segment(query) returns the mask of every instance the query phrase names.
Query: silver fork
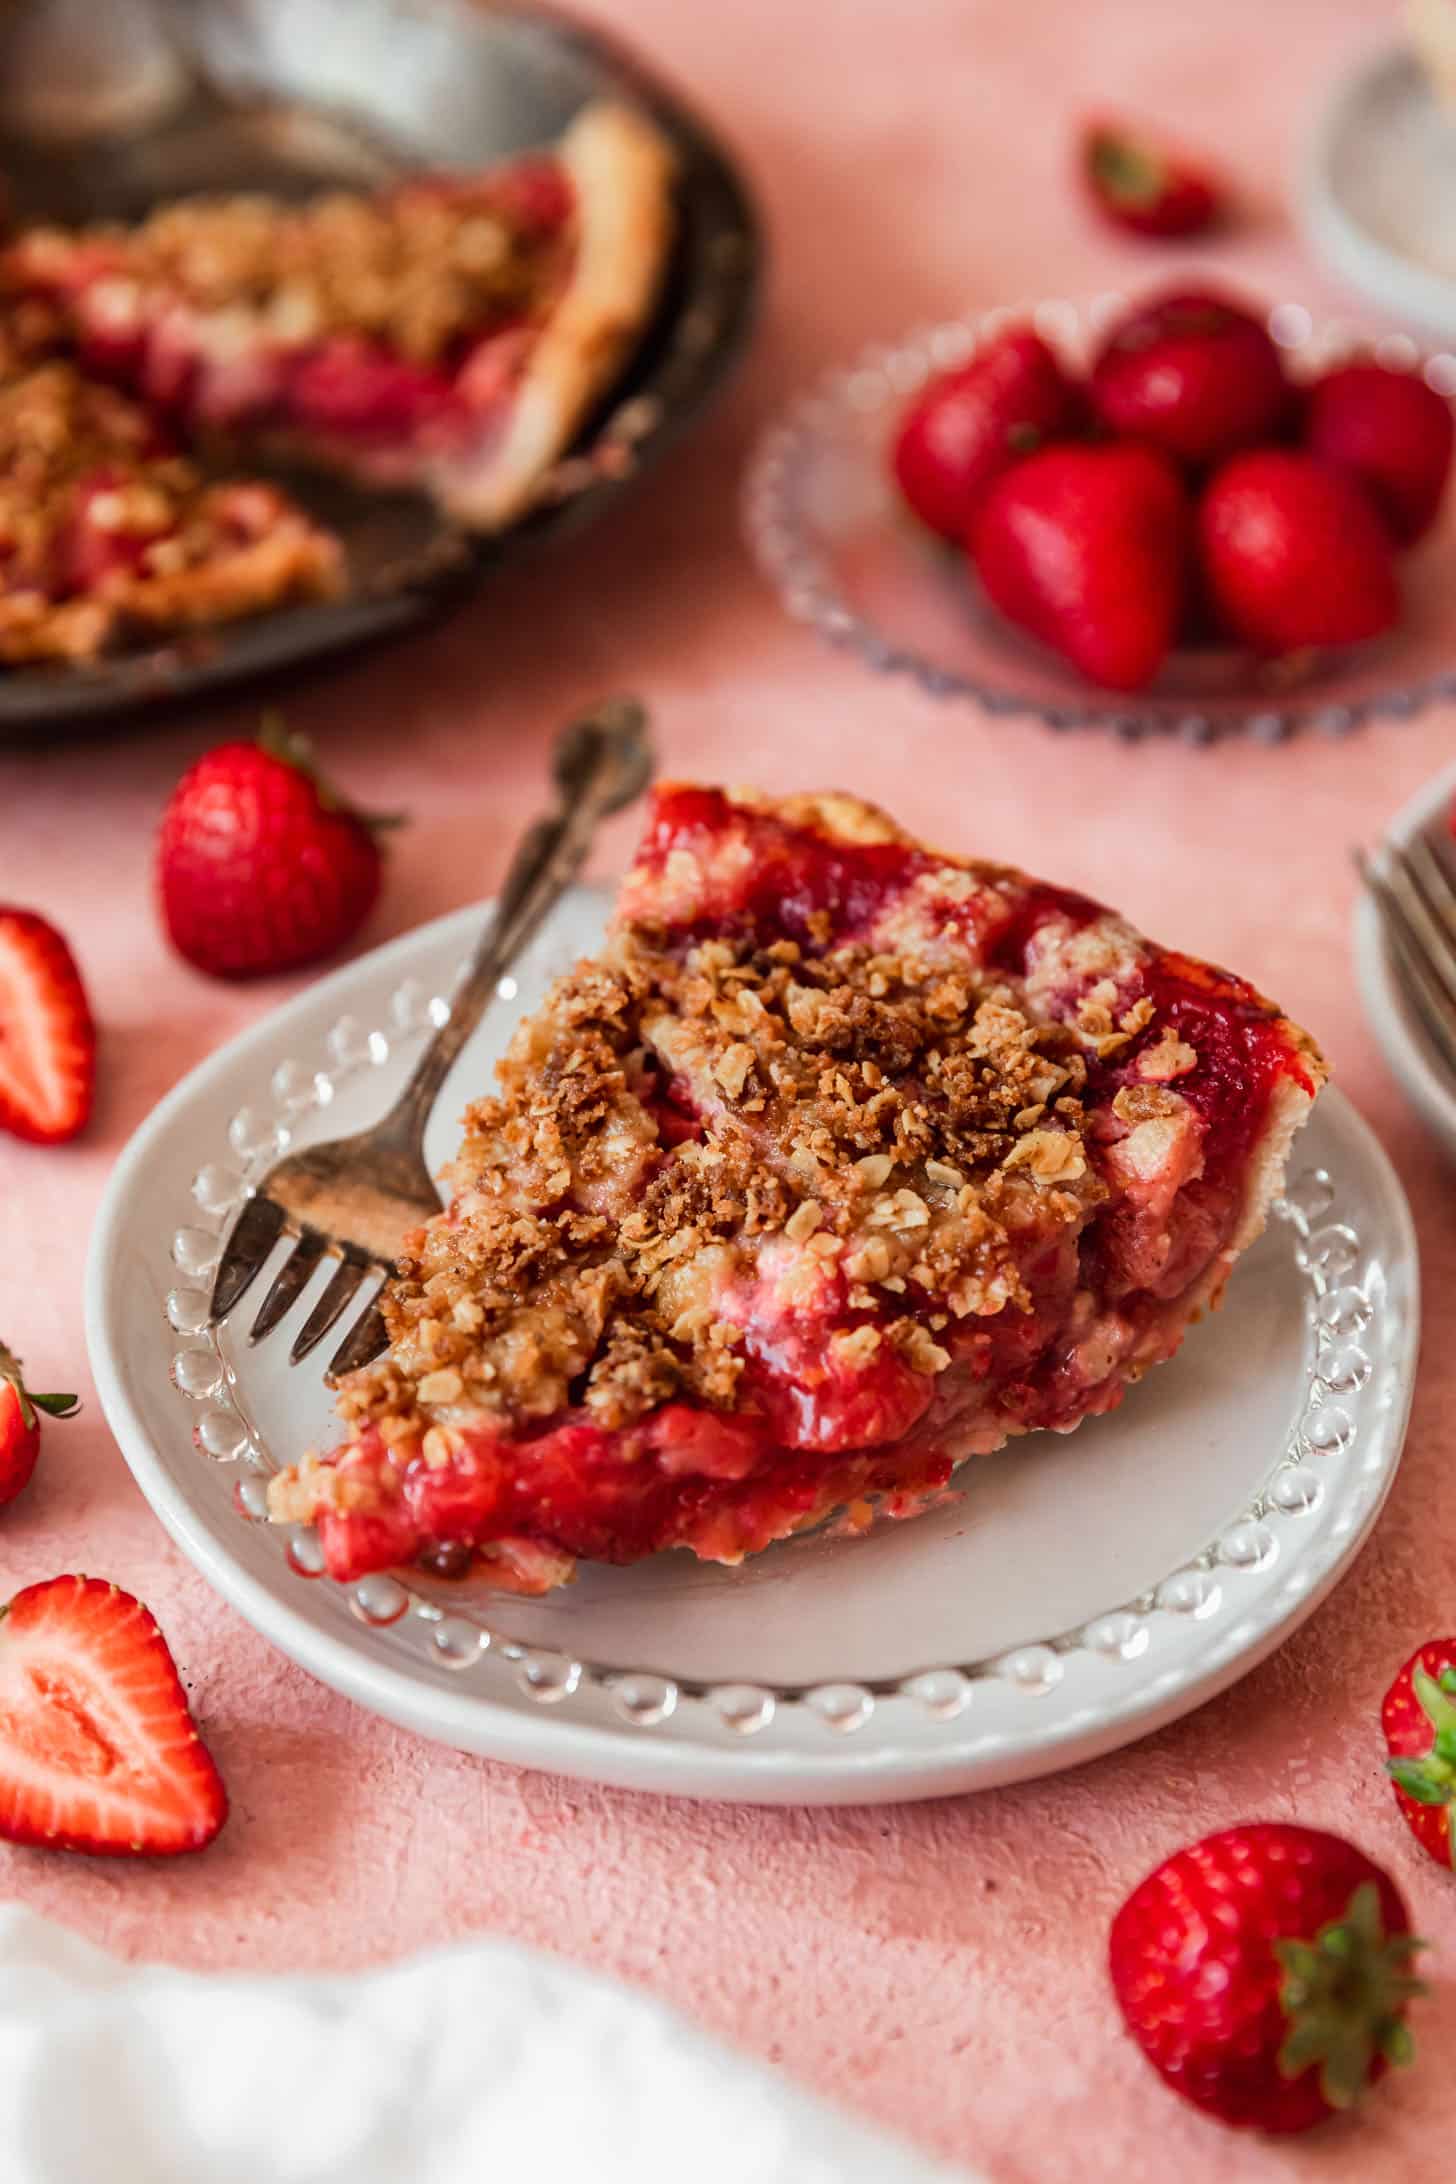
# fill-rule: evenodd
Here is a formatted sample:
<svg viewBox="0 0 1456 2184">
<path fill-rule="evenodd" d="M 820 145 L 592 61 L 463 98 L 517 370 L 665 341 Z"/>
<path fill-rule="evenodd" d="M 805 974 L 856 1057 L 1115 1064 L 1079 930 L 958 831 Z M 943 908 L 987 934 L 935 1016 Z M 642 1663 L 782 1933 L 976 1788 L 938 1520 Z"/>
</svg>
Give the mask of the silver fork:
<svg viewBox="0 0 1456 2184">
<path fill-rule="evenodd" d="M 1407 994 L 1451 1071 L 1456 1075 L 1456 884 L 1427 836 L 1419 833 L 1403 843 L 1387 839 L 1372 857 L 1358 850 L 1354 860 L 1376 908 Z"/>
<path fill-rule="evenodd" d="M 213 1326 L 236 1309 L 284 1233 L 297 1239 L 253 1321 L 248 1340 L 259 1343 L 285 1318 L 326 1256 L 338 1258 L 336 1269 L 291 1345 L 290 1364 L 306 1359 L 340 1320 L 371 1273 L 390 1273 L 406 1234 L 440 1210 L 440 1198 L 422 1155 L 425 1129 L 443 1083 L 506 972 L 580 869 L 599 820 L 637 798 L 652 776 L 653 760 L 644 708 L 633 699 L 615 699 L 563 730 L 553 753 L 556 804 L 523 837 L 490 918 L 450 1004 L 450 1016 L 428 1045 L 396 1103 L 373 1129 L 285 1156 L 253 1190 L 234 1225 L 215 1278 L 210 1311 Z M 329 1374 L 343 1374 L 367 1363 L 386 1346 L 386 1333 L 376 1299 L 369 1304 L 330 1361 Z"/>
</svg>

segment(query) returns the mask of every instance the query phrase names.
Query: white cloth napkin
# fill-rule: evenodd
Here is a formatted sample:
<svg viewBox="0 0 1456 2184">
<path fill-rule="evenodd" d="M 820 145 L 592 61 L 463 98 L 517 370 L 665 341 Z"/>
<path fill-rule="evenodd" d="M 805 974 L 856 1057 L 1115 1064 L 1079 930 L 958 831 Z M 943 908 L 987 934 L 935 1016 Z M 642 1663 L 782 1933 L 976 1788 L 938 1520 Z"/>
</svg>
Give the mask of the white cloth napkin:
<svg viewBox="0 0 1456 2184">
<path fill-rule="evenodd" d="M 724 2049 L 651 2000 L 510 1944 L 469 1943 L 354 1977 L 203 1975 L 122 1963 L 25 1909 L 0 1907 L 0 2184 L 412 2184 L 587 2184 L 947 2184 L 951 2173 L 820 2105 L 767 2070 Z"/>
</svg>

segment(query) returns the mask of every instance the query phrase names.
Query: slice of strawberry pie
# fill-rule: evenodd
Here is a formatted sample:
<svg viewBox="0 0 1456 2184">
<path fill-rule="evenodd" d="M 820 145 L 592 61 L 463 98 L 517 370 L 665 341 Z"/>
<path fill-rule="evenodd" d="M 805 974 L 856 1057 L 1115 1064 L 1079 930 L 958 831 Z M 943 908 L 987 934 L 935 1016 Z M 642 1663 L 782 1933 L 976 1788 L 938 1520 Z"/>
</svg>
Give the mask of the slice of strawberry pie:
<svg viewBox="0 0 1456 2184">
<path fill-rule="evenodd" d="M 406 1562 L 538 1591 L 567 1578 L 577 1557 L 621 1564 L 673 1545 L 731 1563 L 839 1510 L 909 1515 L 935 1495 L 961 1461 L 1041 1426 L 1063 1431 L 1114 1406 L 1149 1366 L 1169 1357 L 1262 1226 L 1291 1142 L 1326 1074 L 1313 1043 L 1242 979 L 1154 945 L 1098 904 L 1006 869 L 927 851 L 877 811 L 846 796 L 764 796 L 664 787 L 601 954 L 567 972 L 513 1039 L 496 1094 L 469 1109 L 448 1209 L 414 1238 L 383 1300 L 390 1350 L 338 1389 L 346 1443 L 272 1481 L 272 1517 L 315 1523 L 336 1578 Z"/>
<path fill-rule="evenodd" d="M 463 524 L 492 531 L 526 508 L 646 325 L 664 272 L 672 229 L 672 154 L 658 129 L 635 109 L 605 100 L 586 107 L 554 147 L 476 174 L 413 177 L 376 196 L 339 192 L 294 205 L 259 196 L 181 199 L 132 227 L 29 228 L 0 255 L 0 295 L 52 313 L 85 369 L 126 386 L 194 441 L 221 433 L 380 483 L 424 486 Z"/>
</svg>

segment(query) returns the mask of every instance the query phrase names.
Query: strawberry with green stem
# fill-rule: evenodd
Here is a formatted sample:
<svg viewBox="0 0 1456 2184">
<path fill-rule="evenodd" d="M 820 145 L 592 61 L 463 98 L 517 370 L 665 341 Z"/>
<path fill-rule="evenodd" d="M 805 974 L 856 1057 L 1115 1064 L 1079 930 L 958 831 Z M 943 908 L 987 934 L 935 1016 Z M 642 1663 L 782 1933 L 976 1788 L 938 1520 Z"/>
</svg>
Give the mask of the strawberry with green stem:
<svg viewBox="0 0 1456 2184">
<path fill-rule="evenodd" d="M 41 1438 L 41 1414 L 62 1419 L 73 1414 L 78 1406 L 74 1394 L 38 1394 L 26 1387 L 19 1360 L 0 1342 L 0 1508 L 13 1501 L 27 1485 L 35 1469 Z"/>
<path fill-rule="evenodd" d="M 1411 2059 L 1406 2011 L 1422 1989 L 1412 1974 L 1411 1957 L 1423 1945 L 1411 1935 L 1407 1908 L 1392 1879 L 1355 1846 L 1321 1831 L 1283 1823 L 1256 1822 L 1220 1831 L 1174 1853 L 1133 1891 L 1116 1914 L 1110 1934 L 1109 1969 L 1127 2027 L 1153 2066 L 1177 2093 L 1227 2124 L 1279 2134 L 1300 2131 L 1355 2103 L 1391 2066 Z"/>
<path fill-rule="evenodd" d="M 1204 231 L 1225 219 L 1227 206 L 1224 188 L 1212 171 L 1154 131 L 1102 118 L 1085 126 L 1080 149 L 1083 178 L 1093 205 L 1113 225 L 1143 236 L 1159 238 L 1187 237 Z"/>
<path fill-rule="evenodd" d="M 1427 1642 L 1404 1664 L 1386 1694 L 1382 1709 L 1382 1726 L 1390 1756 L 1386 1764 L 1402 1814 L 1422 1847 L 1440 1864 L 1453 1867 L 1452 1813 L 1456 1803 L 1456 1636 Z"/>
<path fill-rule="evenodd" d="M 281 975 L 331 956 L 353 938 L 375 903 L 383 877 L 380 836 L 400 820 L 364 814 L 345 800 L 315 769 L 306 740 L 289 734 L 277 714 L 268 714 L 256 743 L 227 743 L 206 754 L 183 776 L 165 809 L 158 838 L 157 880 L 163 919 L 172 944 L 186 960 L 214 977 L 236 979 Z"/>
</svg>

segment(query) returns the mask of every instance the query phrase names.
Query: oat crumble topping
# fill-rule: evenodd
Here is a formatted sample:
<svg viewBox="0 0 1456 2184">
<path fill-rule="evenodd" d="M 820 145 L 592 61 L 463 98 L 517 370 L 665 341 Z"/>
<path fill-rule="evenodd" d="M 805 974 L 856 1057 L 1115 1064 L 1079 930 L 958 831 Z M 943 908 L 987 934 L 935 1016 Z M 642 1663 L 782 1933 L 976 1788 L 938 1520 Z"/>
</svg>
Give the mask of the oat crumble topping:
<svg viewBox="0 0 1456 2184">
<path fill-rule="evenodd" d="M 336 191 L 294 206 L 260 195 L 187 199 L 167 205 L 130 229 L 102 224 L 74 231 L 35 227 L 22 238 L 19 277 L 60 272 L 79 256 L 98 260 L 103 271 L 91 294 L 92 309 L 120 332 L 134 323 L 149 293 L 157 292 L 291 347 L 348 332 L 381 341 L 415 364 L 435 364 L 465 335 L 532 313 L 556 277 L 561 247 L 529 220 L 514 219 L 493 178 L 472 182 L 414 182 L 382 196 Z"/>
<path fill-rule="evenodd" d="M 154 421 L 124 394 L 84 376 L 64 360 L 28 365 L 12 353 L 0 356 L 0 662 L 92 657 L 124 626 L 155 628 L 225 620 L 289 598 L 331 596 L 342 584 L 339 547 L 270 483 L 208 479 L 187 459 L 160 446 Z"/>
<path fill-rule="evenodd" d="M 578 1401 L 603 1426 L 626 1425 L 679 1393 L 729 1409 L 743 1369 L 743 1323 L 732 1312 L 756 1278 L 809 1298 L 821 1268 L 843 1264 L 851 1307 L 876 1318 L 837 1337 L 860 1360 L 887 1339 L 917 1373 L 938 1374 L 950 1360 L 925 1325 L 1025 1306 L 1015 1238 L 1028 1218 L 1081 1221 L 1105 1193 L 1084 1153 L 1083 1062 L 1075 1030 L 1029 1020 L 1006 985 L 850 945 L 811 958 L 794 943 L 709 938 L 681 951 L 664 932 L 630 926 L 558 982 L 540 1015 L 522 1027 L 500 1071 L 501 1091 L 468 1110 L 461 1152 L 450 1173 L 456 1205 L 414 1238 L 383 1303 L 392 1353 L 342 1386 L 340 1413 L 352 1427 L 373 1421 L 388 1439 L 415 1439 L 432 1419 L 541 1420 Z M 673 1146 L 658 1140 L 662 1102 L 693 1132 Z"/>
</svg>

